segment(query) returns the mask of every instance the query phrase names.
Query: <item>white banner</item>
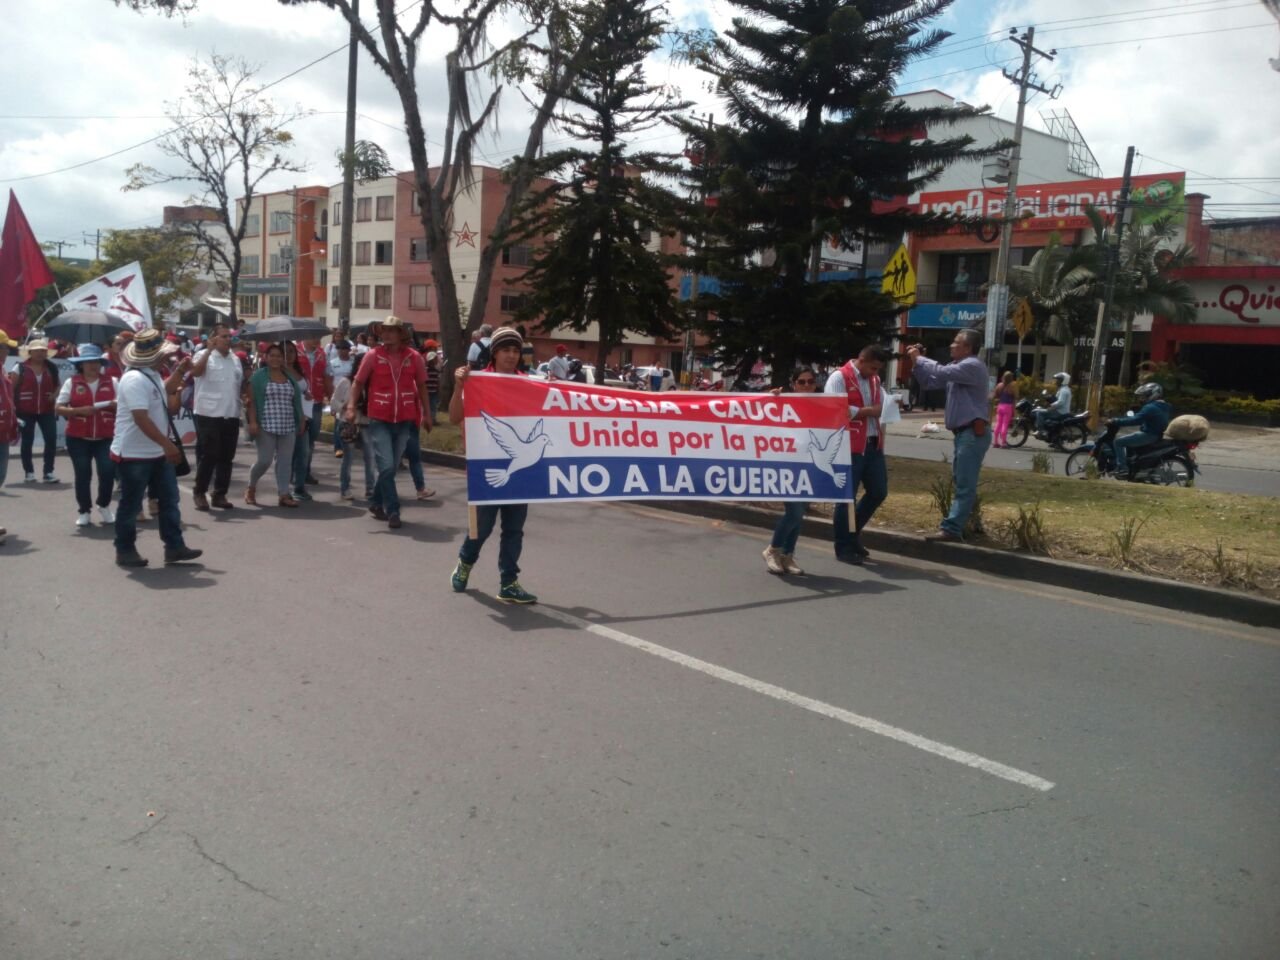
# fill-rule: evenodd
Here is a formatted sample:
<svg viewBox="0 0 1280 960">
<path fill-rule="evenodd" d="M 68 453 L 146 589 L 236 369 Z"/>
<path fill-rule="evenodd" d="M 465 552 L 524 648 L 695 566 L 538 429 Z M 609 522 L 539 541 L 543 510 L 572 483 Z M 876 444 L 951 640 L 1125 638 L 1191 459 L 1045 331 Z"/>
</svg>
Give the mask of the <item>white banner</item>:
<svg viewBox="0 0 1280 960">
<path fill-rule="evenodd" d="M 98 309 L 117 316 L 129 323 L 134 330 L 138 331 L 153 326 L 152 317 L 140 263 L 136 261 L 89 282 L 63 296 L 59 302 L 66 310 L 85 309 Z"/>
</svg>

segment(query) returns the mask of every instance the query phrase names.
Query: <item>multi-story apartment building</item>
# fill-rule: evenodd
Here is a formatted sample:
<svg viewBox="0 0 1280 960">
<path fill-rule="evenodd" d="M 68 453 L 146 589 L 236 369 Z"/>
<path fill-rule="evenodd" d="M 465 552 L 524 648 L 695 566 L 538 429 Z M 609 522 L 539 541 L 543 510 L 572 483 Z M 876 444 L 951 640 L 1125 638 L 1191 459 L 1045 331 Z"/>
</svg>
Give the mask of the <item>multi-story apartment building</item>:
<svg viewBox="0 0 1280 960">
<path fill-rule="evenodd" d="M 411 172 L 354 185 L 354 210 L 341 209 L 341 184 L 254 196 L 248 213 L 254 220 L 246 237 L 240 288 L 240 316 L 247 320 L 282 313 L 315 317 L 337 327 L 342 217 L 353 216 L 351 323 L 357 327 L 392 313 L 407 320 L 420 335 L 439 337 L 440 324 L 435 283 Z M 473 301 L 481 251 L 496 225 L 508 190 L 496 168 L 477 165 L 470 187 L 461 191 L 455 202 L 449 239 L 451 264 L 459 302 L 465 311 Z M 496 327 L 512 321 L 528 289 L 521 278 L 533 253 L 532 246 L 514 245 L 503 250 L 495 266 L 484 321 Z M 613 357 L 613 362 L 658 363 L 679 369 L 680 343 L 630 336 Z M 528 329 L 538 359 L 551 355 L 559 342 L 590 363 L 595 358 L 598 335 L 594 330 L 562 336 L 546 335 Z M 649 241 L 653 249 L 679 242 L 674 239 L 654 237 Z M 286 246 L 294 251 L 292 261 L 281 253 Z"/>
<path fill-rule="evenodd" d="M 239 203 L 241 216 L 248 220 L 241 248 L 242 263 L 238 287 L 237 313 L 240 319 L 248 321 L 279 315 L 318 317 L 316 295 L 327 287 L 325 259 L 327 208 L 329 189 L 323 186 L 308 186 L 253 196 L 247 206 L 242 199 Z"/>
</svg>

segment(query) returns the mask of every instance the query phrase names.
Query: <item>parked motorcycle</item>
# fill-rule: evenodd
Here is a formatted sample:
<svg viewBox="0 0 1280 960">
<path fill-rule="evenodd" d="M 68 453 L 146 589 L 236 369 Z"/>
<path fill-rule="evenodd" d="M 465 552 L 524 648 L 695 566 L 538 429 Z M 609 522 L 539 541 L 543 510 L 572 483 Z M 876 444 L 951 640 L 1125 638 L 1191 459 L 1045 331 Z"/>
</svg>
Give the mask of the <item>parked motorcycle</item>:
<svg viewBox="0 0 1280 960">
<path fill-rule="evenodd" d="M 1018 401 L 1015 406 L 1016 417 L 1007 434 L 1007 445 L 1014 448 L 1021 447 L 1032 434 L 1060 451 L 1076 450 L 1089 440 L 1088 413 L 1073 414 L 1064 419 L 1047 422 L 1042 433 L 1036 434 L 1034 411 L 1036 406 L 1029 397 Z"/>
<path fill-rule="evenodd" d="M 1190 441 L 1162 439 L 1149 445 L 1130 451 L 1128 456 L 1129 472 L 1125 478 L 1132 482 L 1142 482 L 1162 485 L 1191 486 L 1199 469 L 1194 452 L 1198 444 Z M 1119 426 L 1110 422 L 1096 443 L 1087 443 L 1068 457 L 1064 472 L 1069 476 L 1087 475 L 1090 462 L 1094 463 L 1098 476 L 1109 475 L 1115 472 L 1115 454 L 1114 443 Z"/>
</svg>

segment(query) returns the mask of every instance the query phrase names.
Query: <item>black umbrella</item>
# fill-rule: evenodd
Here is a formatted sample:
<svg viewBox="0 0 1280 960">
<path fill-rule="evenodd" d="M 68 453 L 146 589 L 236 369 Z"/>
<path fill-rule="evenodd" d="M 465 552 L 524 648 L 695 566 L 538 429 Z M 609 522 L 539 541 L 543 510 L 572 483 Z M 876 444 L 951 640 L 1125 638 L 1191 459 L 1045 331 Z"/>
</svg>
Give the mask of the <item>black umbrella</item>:
<svg viewBox="0 0 1280 960">
<path fill-rule="evenodd" d="M 241 340 L 276 342 L 300 340 L 320 339 L 332 332 L 323 322 L 312 318 L 277 316 L 244 324 L 238 335 Z"/>
<path fill-rule="evenodd" d="M 75 344 L 91 343 L 104 346 L 111 343 L 120 332 L 133 332 L 132 326 L 121 318 L 97 309 L 78 309 L 65 312 L 47 323 L 41 332 L 45 337 L 69 342 Z"/>
</svg>

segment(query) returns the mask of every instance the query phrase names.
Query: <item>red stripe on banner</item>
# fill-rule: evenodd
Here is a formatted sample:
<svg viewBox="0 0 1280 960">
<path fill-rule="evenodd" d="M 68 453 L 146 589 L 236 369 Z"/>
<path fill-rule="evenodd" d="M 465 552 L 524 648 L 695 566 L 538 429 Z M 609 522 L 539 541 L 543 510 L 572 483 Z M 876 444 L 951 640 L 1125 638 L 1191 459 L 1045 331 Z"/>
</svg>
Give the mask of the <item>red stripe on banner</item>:
<svg viewBox="0 0 1280 960">
<path fill-rule="evenodd" d="M 830 395 L 713 394 L 702 392 L 666 392 L 658 394 L 616 388 L 545 381 L 540 379 L 493 374 L 471 374 L 466 381 L 464 391 L 464 413 L 469 417 L 478 417 L 481 411 L 500 418 L 521 417 L 571 418 L 623 416 L 686 423 L 712 423 L 747 426 L 774 426 L 794 428 L 832 429 L 848 424 L 847 397 Z"/>
</svg>

